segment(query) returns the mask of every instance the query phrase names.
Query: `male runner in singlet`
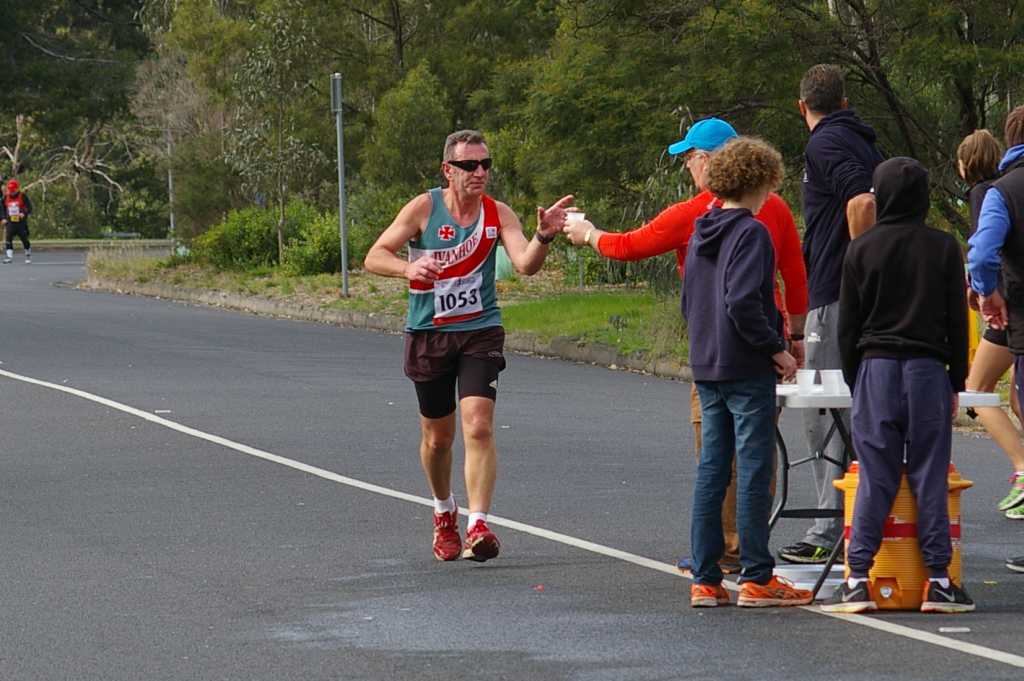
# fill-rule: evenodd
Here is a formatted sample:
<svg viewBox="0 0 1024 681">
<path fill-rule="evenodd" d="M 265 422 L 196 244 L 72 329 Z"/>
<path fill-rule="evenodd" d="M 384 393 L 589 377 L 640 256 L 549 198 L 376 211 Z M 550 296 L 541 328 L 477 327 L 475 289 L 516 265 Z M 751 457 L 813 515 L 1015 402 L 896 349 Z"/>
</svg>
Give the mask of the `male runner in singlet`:
<svg viewBox="0 0 1024 681">
<path fill-rule="evenodd" d="M 405 349 L 405 373 L 415 384 L 421 417 L 420 457 L 435 503 L 433 553 L 438 560 L 454 560 L 459 557 L 482 562 L 497 556 L 501 545 L 486 523 L 496 479 L 496 454 L 493 426 L 498 373 L 506 367 L 503 355 L 504 333 L 495 292 L 495 256 L 499 239 L 518 273 L 532 275 L 541 269 L 551 243 L 564 225 L 565 209 L 573 200 L 567 195 L 546 210 L 538 208 L 538 229 L 528 241 L 518 218 L 508 206 L 485 195 L 492 160 L 481 132 L 466 129 L 447 136 L 441 169 L 447 186 L 430 190 L 408 202 L 367 253 L 365 268 L 372 273 L 409 279 L 409 302 Z M 458 390 L 465 449 L 465 476 L 470 514 L 464 548 L 458 529 L 458 509 L 451 489 L 452 447 L 455 434 L 456 384 Z M 398 257 L 397 252 L 408 245 L 408 261 Z"/>
</svg>

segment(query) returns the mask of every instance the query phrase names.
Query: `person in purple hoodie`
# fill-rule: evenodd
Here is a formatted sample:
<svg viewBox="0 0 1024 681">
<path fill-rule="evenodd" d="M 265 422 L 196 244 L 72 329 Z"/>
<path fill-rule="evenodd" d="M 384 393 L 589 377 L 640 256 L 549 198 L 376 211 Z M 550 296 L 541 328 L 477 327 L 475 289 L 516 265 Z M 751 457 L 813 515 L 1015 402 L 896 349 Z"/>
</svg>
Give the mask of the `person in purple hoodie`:
<svg viewBox="0 0 1024 681">
<path fill-rule="evenodd" d="M 773 298 L 775 254 L 767 229 L 753 217 L 761 208 L 770 192 L 780 184 L 783 173 L 781 155 L 766 142 L 743 136 L 730 141 L 708 161 L 707 187 L 724 202 L 697 220 L 685 262 L 681 305 L 688 329 L 691 365 L 700 400 L 703 426 L 703 443 L 697 475 L 691 524 L 692 574 L 691 607 L 713 607 L 730 603 L 719 562 L 725 549 L 720 509 L 730 480 L 734 450 L 737 458 L 737 525 L 740 538 L 740 606 L 755 607 L 804 605 L 813 599 L 810 591 L 796 589 L 773 575 L 774 563 L 769 547 L 770 483 L 774 466 L 775 396 L 776 374 L 789 378 L 796 372 L 796 359 L 785 350 L 781 318 Z"/>
</svg>

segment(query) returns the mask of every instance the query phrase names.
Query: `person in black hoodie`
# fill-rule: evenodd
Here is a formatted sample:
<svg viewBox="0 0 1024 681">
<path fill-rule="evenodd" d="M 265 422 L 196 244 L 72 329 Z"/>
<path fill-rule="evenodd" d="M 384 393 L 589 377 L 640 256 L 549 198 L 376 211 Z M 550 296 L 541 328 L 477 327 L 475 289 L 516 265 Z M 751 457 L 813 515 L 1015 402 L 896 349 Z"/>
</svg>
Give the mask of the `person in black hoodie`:
<svg viewBox="0 0 1024 681">
<path fill-rule="evenodd" d="M 876 146 L 876 133 L 849 108 L 842 71 L 836 65 L 820 64 L 810 68 L 801 80 L 799 110 L 811 133 L 805 149 L 805 168 L 803 180 L 804 255 L 808 278 L 809 308 L 805 325 L 805 367 L 814 370 L 841 369 L 836 332 L 838 304 L 843 258 L 850 241 L 866 231 L 874 222 L 874 197 L 871 193 L 872 173 L 882 158 Z M 843 475 L 842 469 L 829 461 L 843 461 L 843 442 L 834 436 L 822 453 L 829 459 L 818 456 L 832 423 L 832 416 L 805 409 L 804 424 L 816 487 L 818 509 L 842 510 L 842 494 L 831 483 Z M 779 551 L 780 558 L 795 563 L 824 563 L 843 530 L 841 516 L 818 518 L 807 530 L 802 540 Z M 844 409 L 843 416 L 848 425 L 848 414 Z"/>
<path fill-rule="evenodd" d="M 701 404 L 703 437 L 691 518 L 691 547 L 693 554 L 691 598 L 692 607 L 712 607 L 729 603 L 719 562 L 725 548 L 720 509 L 730 480 L 733 452 L 737 458 L 737 524 L 740 537 L 741 590 L 737 605 L 751 607 L 802 605 L 811 602 L 811 592 L 795 588 L 773 576 L 774 563 L 769 548 L 770 485 L 774 464 L 775 404 L 776 373 L 789 378 L 796 372 L 796 361 L 786 350 L 781 318 L 773 298 L 775 263 L 774 249 L 766 228 L 753 217 L 783 176 L 780 154 L 761 140 L 742 137 L 731 140 L 708 161 L 707 187 L 724 202 L 697 220 L 685 262 L 681 306 L 687 323 L 690 346 L 690 361 Z"/>
<path fill-rule="evenodd" d="M 853 392 L 852 436 L 859 463 L 859 481 L 847 555 L 849 576 L 823 610 L 849 613 L 876 609 L 868 579 L 904 469 L 917 506 L 918 542 L 930 575 L 924 591 L 921 611 L 950 613 L 974 610 L 974 603 L 961 586 L 949 581 L 948 566 L 952 557 L 948 511 L 948 472 L 951 456 L 952 420 L 967 374 L 968 334 L 962 252 L 954 236 L 927 226 L 924 221 L 929 208 L 929 172 L 915 159 L 901 157 L 882 162 L 873 174 L 879 220 L 871 230 L 851 244 L 844 260 L 839 319 L 839 337 L 844 375 Z"/>
</svg>

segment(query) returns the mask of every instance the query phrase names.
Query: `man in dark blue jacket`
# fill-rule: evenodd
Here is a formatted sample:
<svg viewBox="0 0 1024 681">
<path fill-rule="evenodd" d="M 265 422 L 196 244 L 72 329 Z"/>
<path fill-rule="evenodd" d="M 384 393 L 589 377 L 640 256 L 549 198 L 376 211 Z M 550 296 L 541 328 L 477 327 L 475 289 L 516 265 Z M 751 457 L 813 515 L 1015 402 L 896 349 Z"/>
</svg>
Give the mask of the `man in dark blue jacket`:
<svg viewBox="0 0 1024 681">
<path fill-rule="evenodd" d="M 842 71 L 835 65 L 821 64 L 809 68 L 801 81 L 799 109 L 811 133 L 805 152 L 805 169 L 803 181 L 804 255 L 808 278 L 809 308 L 805 326 L 805 362 L 808 369 L 826 370 L 842 368 L 837 337 L 838 306 L 843 260 L 850 241 L 866 231 L 874 223 L 875 207 L 872 189 L 872 172 L 883 159 L 875 144 L 876 136 L 872 128 L 860 120 L 848 104 Z M 842 531 L 842 517 L 818 518 L 807 531 L 803 540 L 780 551 L 780 557 L 790 562 L 823 564 Z M 842 509 L 842 495 L 831 483 L 843 473 L 840 467 L 822 458 L 816 458 L 812 464 L 817 491 L 819 509 Z M 814 410 L 805 410 L 805 427 L 809 452 L 813 456 L 819 450 L 831 424 L 831 417 Z M 835 462 L 843 460 L 843 443 L 835 436 L 823 453 Z"/>
</svg>

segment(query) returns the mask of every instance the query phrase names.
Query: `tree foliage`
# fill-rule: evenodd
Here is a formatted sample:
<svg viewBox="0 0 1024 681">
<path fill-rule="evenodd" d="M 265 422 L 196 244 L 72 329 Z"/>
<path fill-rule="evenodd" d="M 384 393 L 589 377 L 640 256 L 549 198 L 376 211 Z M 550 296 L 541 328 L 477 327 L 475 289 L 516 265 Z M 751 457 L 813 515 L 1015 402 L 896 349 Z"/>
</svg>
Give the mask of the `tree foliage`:
<svg viewBox="0 0 1024 681">
<path fill-rule="evenodd" d="M 427 186 L 439 177 L 439 150 L 446 135 L 451 131 L 448 114 L 449 108 L 440 81 L 424 63 L 411 70 L 402 81 L 382 97 L 374 115 L 374 132 L 361 153 L 363 173 L 368 181 L 381 184 L 396 183 L 408 187 L 410 191 Z"/>
<path fill-rule="evenodd" d="M 885 153 L 916 156 L 930 168 L 937 217 L 952 229 L 964 229 L 963 189 L 955 175 L 954 152 L 963 135 L 984 126 L 999 133 L 1007 110 L 1021 103 L 1024 74 L 1024 3 L 1017 0 L 340 0 L 39 0 L 0 5 L 0 20 L 10 38 L 0 47 L 0 84 L 10 96 L 0 99 L 0 145 L 24 162 L 26 178 L 95 216 L 90 225 L 155 221 L 171 202 L 186 237 L 198 234 L 243 204 L 273 202 L 279 210 L 296 193 L 322 210 L 333 210 L 336 199 L 333 120 L 327 101 L 330 73 L 343 74 L 346 169 L 354 202 L 385 192 L 410 195 L 435 183 L 443 136 L 456 128 L 477 127 L 487 134 L 495 162 L 493 192 L 528 217 L 533 206 L 569 192 L 603 228 L 629 228 L 692 191 L 689 178 L 665 150 L 693 120 L 713 114 L 727 118 L 742 132 L 763 136 L 781 149 L 788 163 L 784 196 L 796 204 L 807 130 L 796 110 L 799 78 L 810 64 L 836 62 L 848 73 L 848 96 L 860 115 L 877 129 Z M 170 168 L 178 189 L 172 203 L 161 191 Z"/>
</svg>

